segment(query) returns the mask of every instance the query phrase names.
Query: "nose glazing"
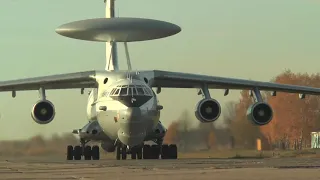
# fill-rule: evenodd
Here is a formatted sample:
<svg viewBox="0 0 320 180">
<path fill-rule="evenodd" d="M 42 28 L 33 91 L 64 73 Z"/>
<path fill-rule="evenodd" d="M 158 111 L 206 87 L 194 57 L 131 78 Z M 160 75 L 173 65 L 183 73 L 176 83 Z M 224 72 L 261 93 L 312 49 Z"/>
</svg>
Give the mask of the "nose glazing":
<svg viewBox="0 0 320 180">
<path fill-rule="evenodd" d="M 126 145 L 133 146 L 137 145 L 143 142 L 144 139 L 146 135 L 146 133 L 144 125 L 144 120 L 141 118 L 143 117 L 140 108 L 136 107 L 132 107 L 134 108 L 128 108 L 127 110 L 120 112 L 120 128 L 118 132 L 118 137 L 121 142 Z"/>
</svg>

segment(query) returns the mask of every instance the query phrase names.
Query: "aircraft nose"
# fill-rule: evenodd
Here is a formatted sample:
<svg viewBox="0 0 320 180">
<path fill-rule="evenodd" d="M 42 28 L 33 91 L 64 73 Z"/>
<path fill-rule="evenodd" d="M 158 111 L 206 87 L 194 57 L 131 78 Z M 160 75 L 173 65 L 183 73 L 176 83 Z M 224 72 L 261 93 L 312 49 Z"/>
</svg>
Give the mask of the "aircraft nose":
<svg viewBox="0 0 320 180">
<path fill-rule="evenodd" d="M 139 121 L 141 117 L 141 109 L 138 107 L 131 107 L 133 108 L 128 108 L 126 111 L 127 119 L 133 121 Z"/>
<path fill-rule="evenodd" d="M 142 143 L 146 135 L 145 125 L 144 121 L 145 122 L 142 118 L 143 117 L 140 108 L 136 107 L 132 107 L 122 112 L 120 112 L 121 119 L 120 124 L 120 128 L 118 132 L 118 137 L 121 142 L 126 145 L 133 146 L 138 145 Z"/>
</svg>

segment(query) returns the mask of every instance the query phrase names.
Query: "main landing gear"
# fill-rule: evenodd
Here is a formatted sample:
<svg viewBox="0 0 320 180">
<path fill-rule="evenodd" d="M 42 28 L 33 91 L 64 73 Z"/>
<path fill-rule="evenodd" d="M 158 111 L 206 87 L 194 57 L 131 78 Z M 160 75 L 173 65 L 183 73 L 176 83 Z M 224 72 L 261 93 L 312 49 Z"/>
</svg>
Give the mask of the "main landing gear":
<svg viewBox="0 0 320 180">
<path fill-rule="evenodd" d="M 81 160 L 83 156 L 85 160 L 99 160 L 100 158 L 100 153 L 99 146 L 95 145 L 93 146 L 85 145 L 90 141 L 86 141 L 82 139 L 80 140 L 81 144 L 82 145 L 74 146 L 74 147 L 70 145 L 67 148 L 67 160 Z"/>
<path fill-rule="evenodd" d="M 116 159 L 118 160 L 122 159 L 123 160 L 127 159 L 127 154 L 131 154 L 131 159 L 160 159 L 158 158 L 165 159 L 177 159 L 177 146 L 174 144 L 166 145 L 168 144 L 164 144 L 162 145 L 147 145 L 139 146 L 132 148 L 129 151 L 126 146 L 120 145 L 117 147 L 116 152 Z"/>
<path fill-rule="evenodd" d="M 128 149 L 126 145 L 118 144 L 116 148 L 116 159 L 118 160 L 123 159 L 121 160 L 125 160 L 127 159 L 127 155 L 130 154 L 131 155 L 131 159 L 177 159 L 177 147 L 175 144 L 149 145 L 144 145 L 138 146 Z M 90 141 L 86 141 L 82 139 L 80 141 L 81 145 L 74 146 L 74 147 L 70 145 L 67 147 L 67 160 L 81 160 L 83 156 L 84 161 L 85 160 L 98 160 L 100 159 L 100 155 L 99 146 L 95 145 L 93 146 L 85 145 Z"/>
</svg>

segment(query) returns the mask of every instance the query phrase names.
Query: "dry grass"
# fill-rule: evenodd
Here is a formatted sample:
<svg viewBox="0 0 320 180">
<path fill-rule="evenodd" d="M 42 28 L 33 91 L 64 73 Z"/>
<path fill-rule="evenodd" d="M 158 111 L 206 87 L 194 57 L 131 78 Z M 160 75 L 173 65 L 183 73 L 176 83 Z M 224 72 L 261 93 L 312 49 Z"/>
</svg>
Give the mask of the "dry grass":
<svg viewBox="0 0 320 180">
<path fill-rule="evenodd" d="M 53 135 L 50 139 L 46 139 L 41 136 L 36 136 L 26 140 L 8 141 L 1 141 L 0 144 L 0 155 L 3 156 L 35 156 L 50 155 L 65 154 L 67 145 L 74 145 L 78 144 L 79 140 L 72 134 L 66 134 L 61 136 L 55 135 Z"/>
</svg>

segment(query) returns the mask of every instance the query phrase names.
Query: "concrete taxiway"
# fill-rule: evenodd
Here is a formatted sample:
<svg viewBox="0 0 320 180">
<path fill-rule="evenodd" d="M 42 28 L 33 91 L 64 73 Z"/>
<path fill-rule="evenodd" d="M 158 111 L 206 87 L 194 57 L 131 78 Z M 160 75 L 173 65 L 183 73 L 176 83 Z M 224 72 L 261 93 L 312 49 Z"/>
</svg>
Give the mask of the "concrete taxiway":
<svg viewBox="0 0 320 180">
<path fill-rule="evenodd" d="M 99 179 L 123 179 L 138 180 L 151 178 L 160 180 L 169 178 L 177 180 L 181 179 L 185 180 L 192 179 L 217 179 L 221 180 L 226 179 L 231 180 L 235 179 L 240 180 L 260 179 L 259 180 L 276 178 L 283 180 L 306 179 L 311 180 L 316 179 L 320 179 L 320 158 L 292 158 L 270 159 L 190 159 L 168 160 L 128 160 L 120 161 L 107 159 L 98 161 L 67 161 L 60 158 L 53 157 L 49 158 L 36 158 L 30 157 L 22 159 L 1 159 L 0 164 L 0 179 L 56 179 L 80 179 L 84 180 Z"/>
</svg>

